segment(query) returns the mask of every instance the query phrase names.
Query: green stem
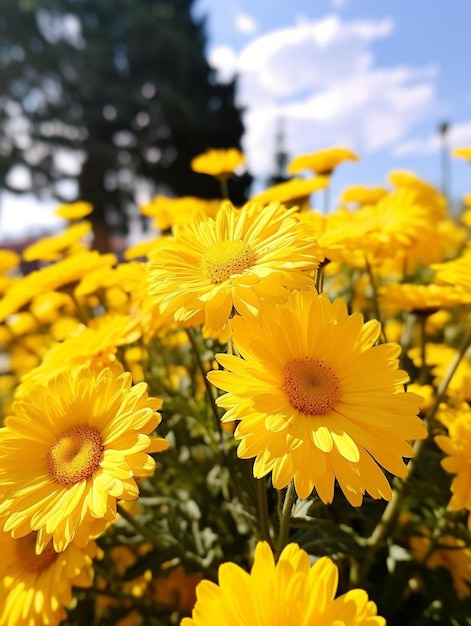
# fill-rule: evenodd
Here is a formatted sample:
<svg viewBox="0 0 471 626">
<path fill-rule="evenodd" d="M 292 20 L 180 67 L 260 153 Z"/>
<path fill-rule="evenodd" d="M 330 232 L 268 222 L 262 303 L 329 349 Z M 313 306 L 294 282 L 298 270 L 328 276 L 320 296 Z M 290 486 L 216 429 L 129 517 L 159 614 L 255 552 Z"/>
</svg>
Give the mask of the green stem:
<svg viewBox="0 0 471 626">
<path fill-rule="evenodd" d="M 420 332 L 420 342 L 421 364 L 419 375 L 419 382 L 422 386 L 427 382 L 428 374 L 428 368 L 426 358 L 426 329 L 427 315 L 417 314 L 416 319 L 418 320 Z"/>
<path fill-rule="evenodd" d="M 280 528 L 276 548 L 276 559 L 280 556 L 281 552 L 288 542 L 289 533 L 292 510 L 296 500 L 297 496 L 295 488 L 294 481 L 291 481 L 287 488 L 284 501 L 280 522 Z"/>
<path fill-rule="evenodd" d="M 198 346 L 192 328 L 187 328 L 186 331 L 193 350 L 197 365 L 201 372 L 210 404 L 215 424 L 222 444 L 224 440 L 224 436 L 221 425 L 219 412 L 215 400 L 212 386 L 207 377 L 207 373 L 203 364 Z"/>
<path fill-rule="evenodd" d="M 381 321 L 381 317 L 379 305 L 378 289 L 372 266 L 369 262 L 367 257 L 365 254 L 365 266 L 369 277 L 373 295 L 372 301 L 374 314 L 375 318 L 381 323 L 381 338 L 383 343 L 387 342 L 386 332 L 385 334 L 384 326 Z"/>
<path fill-rule="evenodd" d="M 271 544 L 271 532 L 268 508 L 267 497 L 266 476 L 256 480 L 257 505 L 260 527 L 261 538 Z"/>
</svg>

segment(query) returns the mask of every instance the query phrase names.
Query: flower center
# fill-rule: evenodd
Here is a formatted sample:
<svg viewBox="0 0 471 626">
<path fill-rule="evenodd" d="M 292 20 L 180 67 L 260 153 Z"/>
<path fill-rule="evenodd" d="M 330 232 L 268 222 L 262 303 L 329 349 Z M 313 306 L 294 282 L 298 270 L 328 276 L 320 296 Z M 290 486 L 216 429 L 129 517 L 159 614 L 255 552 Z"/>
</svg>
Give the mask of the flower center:
<svg viewBox="0 0 471 626">
<path fill-rule="evenodd" d="M 91 476 L 99 466 L 104 448 L 100 434 L 97 430 L 87 425 L 73 427 L 61 435 L 52 445 L 47 456 L 47 462 L 49 474 L 56 483 L 69 487 Z"/>
<path fill-rule="evenodd" d="M 15 540 L 15 546 L 18 562 L 24 570 L 34 574 L 38 574 L 49 568 L 56 559 L 59 554 L 52 548 L 52 542 L 50 542 L 39 556 L 35 550 L 37 533 L 33 532 L 25 536 Z"/>
<path fill-rule="evenodd" d="M 201 267 L 204 273 L 216 284 L 220 284 L 235 274 L 239 274 L 251 267 L 255 264 L 256 258 L 248 244 L 242 241 L 232 241 L 216 242 L 206 253 L 201 262 Z"/>
<path fill-rule="evenodd" d="M 308 415 L 322 415 L 328 413 L 341 397 L 339 379 L 329 366 L 321 359 L 309 357 L 304 358 L 294 359 L 288 362 L 284 369 L 282 389 L 286 395 L 292 407 Z"/>
</svg>

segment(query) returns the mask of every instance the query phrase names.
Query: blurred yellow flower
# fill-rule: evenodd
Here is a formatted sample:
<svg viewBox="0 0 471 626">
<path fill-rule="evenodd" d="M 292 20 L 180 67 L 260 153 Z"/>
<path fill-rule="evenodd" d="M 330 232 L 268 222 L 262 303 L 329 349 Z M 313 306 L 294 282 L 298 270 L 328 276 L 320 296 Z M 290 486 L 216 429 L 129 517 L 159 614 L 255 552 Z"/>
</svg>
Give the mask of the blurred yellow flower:
<svg viewBox="0 0 471 626">
<path fill-rule="evenodd" d="M 433 264 L 432 267 L 436 272 L 436 281 L 447 283 L 463 289 L 467 296 L 471 291 L 471 248 L 470 246 L 461 257 L 444 263 Z"/>
<path fill-rule="evenodd" d="M 45 261 L 54 261 L 86 249 L 85 243 L 79 241 L 91 232 L 91 222 L 83 221 L 76 224 L 71 225 L 67 229 L 56 235 L 45 237 L 25 248 L 22 255 L 24 260 L 29 262 L 38 260 Z"/>
<path fill-rule="evenodd" d="M 139 494 L 136 478 L 151 475 L 156 463 L 148 453 L 164 451 L 169 445 L 164 439 L 150 436 L 161 420 L 158 410 L 162 400 L 148 396 L 145 382 L 132 386 L 130 374 L 122 371 L 118 376 L 108 368 L 94 369 L 83 367 L 70 369 L 49 380 L 46 385 L 27 383 L 0 432 L 0 514 L 4 531 L 17 538 L 38 530 L 37 545 L 38 554 L 43 553 L 52 538 L 54 550 L 63 552 L 73 541 L 83 546 L 116 518 L 117 500 L 135 500 Z"/>
<path fill-rule="evenodd" d="M 93 575 L 93 558 L 97 556 L 98 549 L 94 541 L 90 541 L 85 547 L 81 548 L 75 545 L 69 545 L 65 551 L 57 554 L 50 545 L 41 555 L 35 553 L 36 533 L 31 533 L 16 540 L 6 533 L 0 532 L 0 605 L 1 609 L 0 626 L 56 626 L 67 617 L 66 608 L 70 607 L 73 599 L 72 587 L 90 588 Z"/>
<path fill-rule="evenodd" d="M 307 179 L 301 178 L 295 178 L 272 186 L 257 194 L 251 198 L 251 201 L 263 204 L 269 204 L 273 202 L 278 202 L 289 207 L 297 206 L 301 209 L 307 209 L 308 200 L 311 194 L 321 189 L 325 189 L 329 183 L 328 177 L 322 176 L 318 176 Z"/>
<path fill-rule="evenodd" d="M 335 599 L 339 578 L 337 566 L 327 557 L 321 557 L 314 564 L 310 564 L 309 555 L 296 544 L 292 543 L 285 547 L 276 563 L 271 549 L 266 542 L 259 542 L 256 547 L 253 565 L 249 574 L 235 563 L 223 563 L 219 568 L 217 584 L 204 579 L 197 587 L 197 601 L 191 618 L 184 618 L 180 626 L 272 626 L 279 624 L 285 626 L 312 626 L 316 624 L 327 626 L 385 626 L 385 619 L 377 615 L 377 608 L 374 602 L 370 601 L 366 592 L 361 589 L 353 589 Z"/>
<path fill-rule="evenodd" d="M 93 212 L 93 207 L 90 203 L 82 201 L 78 201 L 76 202 L 63 204 L 56 208 L 55 213 L 57 216 L 65 219 L 71 221 L 83 218 Z"/>
<path fill-rule="evenodd" d="M 214 217 L 221 206 L 221 200 L 213 200 L 203 199 L 191 196 L 176 197 L 170 197 L 159 195 L 152 199 L 149 203 L 140 206 L 140 210 L 141 214 L 147 217 L 154 218 L 154 226 L 158 229 L 164 231 L 169 229 L 177 225 L 193 221 L 201 213 Z"/>
<path fill-rule="evenodd" d="M 379 186 L 353 185 L 348 187 L 345 187 L 340 197 L 340 202 L 344 204 L 354 204 L 361 207 L 362 206 L 375 204 L 389 194 L 388 190 L 386 188 Z"/>
<path fill-rule="evenodd" d="M 391 283 L 383 286 L 379 290 L 379 294 L 381 309 L 387 315 L 394 315 L 397 313 L 406 311 L 418 314 L 430 314 L 441 309 L 451 308 L 466 302 L 471 303 L 471 293 L 467 296 L 452 286 L 431 284 L 425 285 L 421 284 Z"/>
<path fill-rule="evenodd" d="M 334 147 L 323 149 L 312 153 L 299 155 L 291 160 L 287 166 L 287 171 L 291 174 L 295 174 L 303 170 L 310 170 L 315 173 L 322 176 L 329 176 L 339 164 L 347 160 L 354 161 L 358 161 L 359 157 L 355 153 L 348 149 L 341 147 Z"/>
<path fill-rule="evenodd" d="M 95 251 L 84 251 L 32 272 L 13 284 L 0 302 L 0 322 L 29 303 L 34 297 L 46 291 L 67 287 L 74 288 L 79 281 L 90 272 L 100 267 L 113 265 L 116 261 L 116 256 L 112 254 L 101 255 Z"/>
<path fill-rule="evenodd" d="M 425 438 L 426 431 L 417 416 L 419 400 L 414 394 L 403 392 L 409 376 L 398 368 L 399 345 L 395 344 L 374 345 L 380 335 L 380 324 L 375 319 L 364 324 L 361 313 L 348 314 L 345 303 L 340 299 L 331 303 L 325 295 L 311 291 L 294 293 L 283 307 L 267 302 L 260 318 L 242 317 L 232 319 L 233 341 L 242 357 L 220 354 L 216 358 L 226 371 L 211 371 L 207 378 L 226 393 L 216 401 L 226 412 L 221 421 L 239 421 L 234 436 L 239 441 L 238 457 L 255 459 L 253 474 L 258 479 L 272 472 L 273 485 L 278 489 L 284 488 L 293 478 L 299 498 L 307 498 L 314 488 L 324 503 L 333 502 L 335 479 L 352 506 L 360 506 L 365 491 L 375 498 L 391 498 L 391 488 L 380 466 L 395 475 L 404 476 L 408 473 L 402 458 L 413 456 L 410 440 Z"/>
<path fill-rule="evenodd" d="M 228 178 L 234 173 L 236 169 L 245 163 L 246 159 L 244 155 L 236 148 L 229 148 L 227 149 L 211 149 L 195 157 L 191 161 L 191 167 L 193 171 L 210 175 L 219 178 Z"/>
<path fill-rule="evenodd" d="M 471 146 L 467 146 L 465 147 L 457 147 L 452 150 L 452 156 L 456 157 L 457 158 L 462 158 L 471 161 Z"/>
</svg>

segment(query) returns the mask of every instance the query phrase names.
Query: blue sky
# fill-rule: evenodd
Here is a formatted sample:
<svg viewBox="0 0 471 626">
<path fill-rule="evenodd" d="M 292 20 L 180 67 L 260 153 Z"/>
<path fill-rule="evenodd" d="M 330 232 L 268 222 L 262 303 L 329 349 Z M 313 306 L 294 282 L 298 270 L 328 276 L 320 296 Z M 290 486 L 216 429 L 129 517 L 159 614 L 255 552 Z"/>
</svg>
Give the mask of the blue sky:
<svg viewBox="0 0 471 626">
<path fill-rule="evenodd" d="M 244 147 L 256 186 L 261 187 L 272 171 L 276 127 L 280 118 L 284 124 L 286 149 L 291 156 L 339 144 L 355 150 L 362 159 L 357 163 L 346 163 L 337 169 L 333 181 L 333 198 L 347 185 L 355 183 L 385 184 L 389 170 L 409 169 L 436 185 L 440 184 L 440 143 L 437 129 L 442 120 L 450 123 L 449 146 L 471 146 L 471 87 L 468 46 L 471 17 L 471 0 L 195 0 L 195 14 L 206 17 L 207 56 L 223 81 L 238 73 L 238 100 L 245 108 L 245 126 Z M 49 229 L 60 224 L 52 215 L 53 205 L 41 206 L 25 197 L 4 195 L 0 217 L 0 237 L 27 231 L 37 234 L 38 228 Z M 466 161 L 451 159 L 450 189 L 455 200 L 471 190 L 471 167 Z"/>
<path fill-rule="evenodd" d="M 288 0 L 196 0 L 197 15 L 205 15 L 209 58 L 224 80 L 236 72 L 239 76 L 239 101 L 246 108 L 244 145 L 252 172 L 262 181 L 271 171 L 276 120 L 283 119 L 287 151 L 292 155 L 335 145 L 343 145 L 357 151 L 362 160 L 356 164 L 346 164 L 338 169 L 334 182 L 338 192 L 343 185 L 355 183 L 384 184 L 389 170 L 410 169 L 438 186 L 441 182 L 439 124 L 444 121 L 450 122 L 449 145 L 471 145 L 471 77 L 466 50 L 471 19 L 470 0 Z M 456 199 L 471 189 L 471 167 L 467 162 L 452 159 L 450 189 Z"/>
</svg>

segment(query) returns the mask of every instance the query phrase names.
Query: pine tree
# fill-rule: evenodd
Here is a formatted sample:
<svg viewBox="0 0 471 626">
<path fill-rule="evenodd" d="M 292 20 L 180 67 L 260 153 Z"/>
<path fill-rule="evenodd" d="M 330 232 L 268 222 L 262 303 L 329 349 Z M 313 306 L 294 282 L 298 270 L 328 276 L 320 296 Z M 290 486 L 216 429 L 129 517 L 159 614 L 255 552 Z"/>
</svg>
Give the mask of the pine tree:
<svg viewBox="0 0 471 626">
<path fill-rule="evenodd" d="M 8 188 L 8 174 L 16 164 L 26 165 L 31 174 L 32 190 L 39 195 L 47 191 L 62 201 L 66 181 L 77 182 L 77 197 L 93 203 L 96 232 L 104 225 L 115 232 L 126 232 L 129 214 L 135 210 L 136 190 L 143 181 L 153 189 L 166 189 L 169 193 L 217 197 L 219 187 L 211 178 L 193 173 L 189 165 L 191 158 L 211 147 L 239 147 L 243 129 L 240 110 L 235 104 L 235 83 L 219 84 L 205 57 L 204 20 L 197 21 L 192 14 L 193 0 L 2 0 L 2 13 L 0 17 L 0 62 L 2 66 L 0 89 L 0 173 L 3 187 Z M 250 176 L 239 178 L 231 189 L 231 198 L 238 203 L 244 200 Z M 66 172 L 72 163 L 79 163 L 78 172 Z"/>
</svg>

